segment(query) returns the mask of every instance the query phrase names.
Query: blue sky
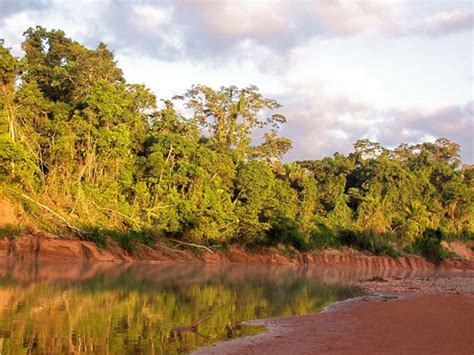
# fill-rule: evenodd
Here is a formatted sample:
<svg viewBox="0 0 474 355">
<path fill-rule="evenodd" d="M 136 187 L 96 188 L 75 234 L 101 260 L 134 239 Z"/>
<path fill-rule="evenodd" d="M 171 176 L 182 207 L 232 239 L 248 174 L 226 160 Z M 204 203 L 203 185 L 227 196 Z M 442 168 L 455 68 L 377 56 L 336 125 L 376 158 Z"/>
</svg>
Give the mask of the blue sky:
<svg viewBox="0 0 474 355">
<path fill-rule="evenodd" d="M 354 141 L 360 138 L 370 138 L 392 148 L 402 142 L 413 143 L 444 137 L 460 142 L 463 162 L 474 163 L 474 43 L 474 1 L 386 0 L 229 1 L 130 1 L 0 0 L 0 37 L 19 56 L 23 31 L 31 26 L 40 25 L 50 29 L 63 29 L 68 36 L 92 48 L 102 41 L 111 47 L 128 80 L 147 84 L 159 98 L 170 98 L 197 83 L 218 87 L 233 84 L 238 86 L 257 85 L 266 96 L 277 99 L 282 105 L 288 121 L 280 132 L 294 140 L 294 148 L 286 159 L 313 159 L 338 152 L 349 153 Z"/>
</svg>

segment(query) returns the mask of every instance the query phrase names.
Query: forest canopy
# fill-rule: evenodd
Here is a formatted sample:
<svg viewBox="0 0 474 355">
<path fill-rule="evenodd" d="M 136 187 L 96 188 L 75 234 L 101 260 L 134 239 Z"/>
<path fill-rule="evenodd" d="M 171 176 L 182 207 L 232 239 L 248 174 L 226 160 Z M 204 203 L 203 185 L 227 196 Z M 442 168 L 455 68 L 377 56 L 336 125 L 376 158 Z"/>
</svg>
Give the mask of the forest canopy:
<svg viewBox="0 0 474 355">
<path fill-rule="evenodd" d="M 139 243 L 153 244 L 157 238 L 172 238 L 200 244 L 289 245 L 300 250 L 348 245 L 378 253 L 419 252 L 444 238 L 474 238 L 474 167 L 462 166 L 459 156 L 459 145 L 442 137 L 432 143 L 406 144 L 390 149 L 365 139 L 356 142 L 352 153 L 345 155 L 337 153 L 324 159 L 285 163 L 281 159 L 292 147 L 292 141 L 279 135 L 279 128 L 287 119 L 279 113 L 280 103 L 263 96 L 255 86 L 211 88 L 204 85 L 195 85 L 181 95 L 161 103 L 149 89 L 142 85 L 127 83 L 110 50 L 102 43 L 95 49 L 89 49 L 67 37 L 62 31 L 38 27 L 27 29 L 22 47 L 25 56 L 17 59 L 0 41 L 0 188 L 3 194 L 19 200 L 37 227 L 58 235 L 87 239 L 103 244 L 114 238 L 124 247 L 133 249 Z M 256 135 L 263 137 L 258 143 L 251 138 Z"/>
</svg>

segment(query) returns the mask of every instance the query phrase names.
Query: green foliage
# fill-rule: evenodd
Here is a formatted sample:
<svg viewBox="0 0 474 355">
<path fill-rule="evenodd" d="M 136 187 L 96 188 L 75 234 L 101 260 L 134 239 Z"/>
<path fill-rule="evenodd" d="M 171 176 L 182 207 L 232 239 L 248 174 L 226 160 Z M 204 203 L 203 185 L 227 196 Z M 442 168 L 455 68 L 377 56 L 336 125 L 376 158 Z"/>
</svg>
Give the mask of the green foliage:
<svg viewBox="0 0 474 355">
<path fill-rule="evenodd" d="M 284 164 L 280 161 L 293 144 L 290 140 L 278 135 L 278 129 L 287 119 L 277 112 L 280 106 L 275 100 L 265 98 L 254 85 L 241 89 L 232 86 L 216 89 L 196 84 L 184 94 L 157 105 L 155 97 L 145 86 L 127 83 L 110 50 L 103 44 L 92 50 L 68 38 L 63 32 L 37 27 L 25 31 L 24 58 L 15 58 L 0 42 L 0 182 L 48 207 L 54 214 L 34 205 L 27 211 L 38 225 L 60 235 L 68 233 L 64 220 L 87 230 L 86 237 L 102 246 L 112 239 L 128 250 L 135 250 L 140 243 L 152 244 L 159 234 L 201 244 L 290 245 L 300 250 L 346 245 L 380 254 L 396 255 L 398 251 L 410 250 L 430 256 L 431 230 L 440 230 L 449 238 L 474 238 L 474 169 L 460 164 L 459 145 L 441 137 L 436 142 L 411 145 L 403 144 L 392 150 L 365 139 L 354 143 L 354 152 L 347 156 L 337 153 L 325 159 Z M 174 103 L 178 99 L 185 113 L 177 112 Z M 255 142 L 256 134 L 263 138 Z"/>
<path fill-rule="evenodd" d="M 19 227 L 20 226 L 10 225 L 12 224 L 8 224 L 3 226 L 0 228 L 0 237 L 6 237 L 10 239 L 12 239 L 19 235 L 21 231 Z"/>
<path fill-rule="evenodd" d="M 272 218 L 270 222 L 271 226 L 266 235 L 265 242 L 266 245 L 272 245 L 274 246 L 278 244 L 290 245 L 301 251 L 306 251 L 312 248 L 312 246 L 306 240 L 305 236 L 301 232 L 297 223 L 293 220 L 286 217 L 278 216 Z"/>
<path fill-rule="evenodd" d="M 322 222 L 319 223 L 316 223 L 315 228 L 311 232 L 311 244 L 313 248 L 321 250 L 331 248 L 338 248 L 342 246 L 340 237 L 341 231 L 331 227 Z"/>
<path fill-rule="evenodd" d="M 235 184 L 235 208 L 236 214 L 239 224 L 239 228 L 237 231 L 238 240 L 243 243 L 261 242 L 265 237 L 265 233 L 270 229 L 269 216 L 269 211 L 266 209 L 270 202 L 273 196 L 273 186 L 275 182 L 275 178 L 270 168 L 265 164 L 259 161 L 252 160 L 240 166 L 237 172 Z"/>
<path fill-rule="evenodd" d="M 365 232 L 353 231 L 342 231 L 340 234 L 340 239 L 342 244 L 355 248 L 359 250 L 366 250 L 371 252 L 377 255 L 386 255 L 394 257 L 400 256 L 399 251 L 395 249 L 391 243 L 391 236 L 380 234 L 374 233 L 370 231 Z"/>
<path fill-rule="evenodd" d="M 239 162 L 253 152 L 261 157 L 278 157 L 285 153 L 291 146 L 291 141 L 277 137 L 275 131 L 282 123 L 286 122 L 286 118 L 280 114 L 272 114 L 271 116 L 262 118 L 261 113 L 267 110 L 273 110 L 282 106 L 274 100 L 263 97 L 256 86 L 250 86 L 240 90 L 236 86 L 224 87 L 217 91 L 204 85 L 194 85 L 181 99 L 185 100 L 186 107 L 193 111 L 193 118 L 201 128 L 207 132 L 212 146 L 219 150 L 233 150 L 233 155 Z M 251 143 L 251 137 L 255 130 L 265 127 L 271 127 L 271 133 L 266 135 L 263 143 L 260 147 L 252 148 Z"/>
<path fill-rule="evenodd" d="M 140 245 L 153 246 L 159 237 L 151 231 L 139 231 L 131 230 L 124 232 L 92 227 L 94 228 L 87 228 L 83 237 L 87 240 L 91 241 L 101 247 L 106 247 L 111 241 L 116 243 L 124 249 L 130 252 L 136 251 Z"/>
<path fill-rule="evenodd" d="M 27 187 L 31 187 L 34 182 L 35 174 L 37 173 L 37 169 L 33 161 L 32 161 L 27 153 L 20 145 L 12 141 L 8 135 L 4 134 L 0 134 L 0 182 L 7 182 L 11 184 L 20 183 Z"/>
<path fill-rule="evenodd" d="M 441 243 L 445 238 L 444 233 L 439 229 L 434 230 L 432 229 L 427 229 L 419 239 L 413 244 L 412 249 L 415 253 L 419 254 L 434 262 L 434 263 L 438 263 L 445 259 L 448 255 L 448 251 L 442 247 Z"/>
</svg>

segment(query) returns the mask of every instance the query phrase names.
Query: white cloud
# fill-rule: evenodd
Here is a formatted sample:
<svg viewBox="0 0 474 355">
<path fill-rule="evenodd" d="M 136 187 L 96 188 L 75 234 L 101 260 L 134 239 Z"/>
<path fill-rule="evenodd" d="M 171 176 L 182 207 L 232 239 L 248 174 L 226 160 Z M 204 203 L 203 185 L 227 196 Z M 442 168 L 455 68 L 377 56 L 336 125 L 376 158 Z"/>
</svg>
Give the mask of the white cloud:
<svg viewBox="0 0 474 355">
<path fill-rule="evenodd" d="M 370 31 L 391 32 L 395 30 L 396 25 L 393 19 L 393 11 L 398 5 L 398 1 L 380 1 L 366 0 L 362 1 L 346 0 L 335 1 L 319 0 L 315 0 L 314 5 L 321 21 L 328 30 L 340 35 L 351 35 L 361 32 Z"/>
<path fill-rule="evenodd" d="M 472 30 L 474 23 L 474 13 L 472 10 L 458 9 L 450 9 L 452 10 L 440 11 L 435 13 L 415 20 L 406 26 L 405 32 L 412 33 L 421 33 L 433 35 L 441 35 L 463 30 Z"/>
<path fill-rule="evenodd" d="M 467 34 L 460 33 L 449 37 L 438 37 L 428 40 L 417 38 L 402 37 L 389 40 L 368 34 L 347 38 L 315 39 L 292 50 L 290 54 L 286 71 L 282 75 L 289 86 L 308 90 L 317 88 L 323 96 L 341 97 L 349 97 L 354 101 L 369 103 L 378 109 L 407 108 L 415 106 L 424 107 L 432 105 L 452 105 L 469 100 L 472 96 L 472 80 L 466 80 L 466 72 L 472 73 L 472 38 Z"/>
<path fill-rule="evenodd" d="M 294 140 L 294 149 L 286 158 L 290 160 L 301 159 L 313 159 L 331 155 L 335 152 L 349 153 L 352 149 L 352 145 L 357 139 L 365 138 L 380 142 L 387 147 L 394 147 L 401 143 L 418 143 L 424 141 L 432 141 L 436 138 L 443 137 L 453 140 L 461 145 L 461 157 L 466 162 L 472 162 L 474 158 L 474 101 L 462 105 L 440 106 L 434 106 L 429 108 L 417 107 L 406 109 L 395 109 L 379 110 L 369 104 L 363 104 L 359 102 L 352 102 L 346 98 L 325 96 L 315 92 L 311 93 L 298 91 L 290 94 L 299 97 L 299 102 L 285 108 L 285 113 L 289 119 L 283 133 Z"/>
<path fill-rule="evenodd" d="M 238 61 L 230 60 L 224 65 L 218 67 L 202 62 L 198 63 L 190 59 L 170 62 L 156 60 L 135 55 L 128 55 L 119 58 L 119 66 L 125 69 L 125 75 L 128 81 L 133 82 L 144 83 L 158 94 L 160 98 L 168 99 L 177 94 L 181 94 L 194 84 L 203 84 L 213 87 L 217 89 L 223 86 L 235 85 L 239 87 L 243 87 L 253 84 L 257 85 L 267 96 L 284 96 L 288 90 L 279 79 L 266 74 L 260 70 L 253 61 Z"/>
<path fill-rule="evenodd" d="M 203 2 L 193 1 L 179 1 L 178 6 L 182 11 L 189 12 L 208 31 L 211 36 L 222 37 L 250 37 L 258 39 L 266 39 L 271 38 L 288 29 L 291 19 L 290 15 L 293 11 L 294 5 L 299 6 L 287 1 L 244 1 L 222 0 L 220 1 L 207 1 Z"/>
<path fill-rule="evenodd" d="M 131 8 L 135 15 L 134 20 L 138 27 L 145 31 L 155 30 L 163 25 L 168 24 L 171 20 L 171 14 L 169 9 L 165 9 L 159 6 L 145 5 L 139 4 L 141 5 L 132 5 Z"/>
<path fill-rule="evenodd" d="M 11 46 L 13 54 L 17 56 L 21 56 L 21 52 L 20 45 L 23 40 L 23 32 L 31 25 L 31 20 L 28 11 L 22 11 L 4 19 L 1 29 L 1 38 L 4 39 L 7 46 Z"/>
</svg>

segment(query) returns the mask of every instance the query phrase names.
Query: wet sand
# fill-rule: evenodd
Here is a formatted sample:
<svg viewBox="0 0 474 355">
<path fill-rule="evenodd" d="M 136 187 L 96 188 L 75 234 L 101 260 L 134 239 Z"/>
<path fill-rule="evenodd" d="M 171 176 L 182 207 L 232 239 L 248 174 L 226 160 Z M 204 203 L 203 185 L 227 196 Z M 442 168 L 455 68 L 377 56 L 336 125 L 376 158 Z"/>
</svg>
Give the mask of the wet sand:
<svg viewBox="0 0 474 355">
<path fill-rule="evenodd" d="M 368 296 L 350 300 L 333 305 L 325 312 L 315 315 L 274 318 L 250 322 L 254 324 L 263 324 L 267 326 L 268 331 L 261 335 L 219 343 L 212 347 L 198 350 L 196 354 L 315 354 L 323 353 L 340 354 L 474 354 L 474 278 L 470 274 L 459 277 L 440 277 L 427 279 L 368 281 L 365 288 L 378 292 L 384 291 L 399 298 L 395 299 L 373 296 Z M 393 292 L 394 287 L 399 292 Z M 420 281 L 424 286 L 420 288 Z"/>
</svg>

